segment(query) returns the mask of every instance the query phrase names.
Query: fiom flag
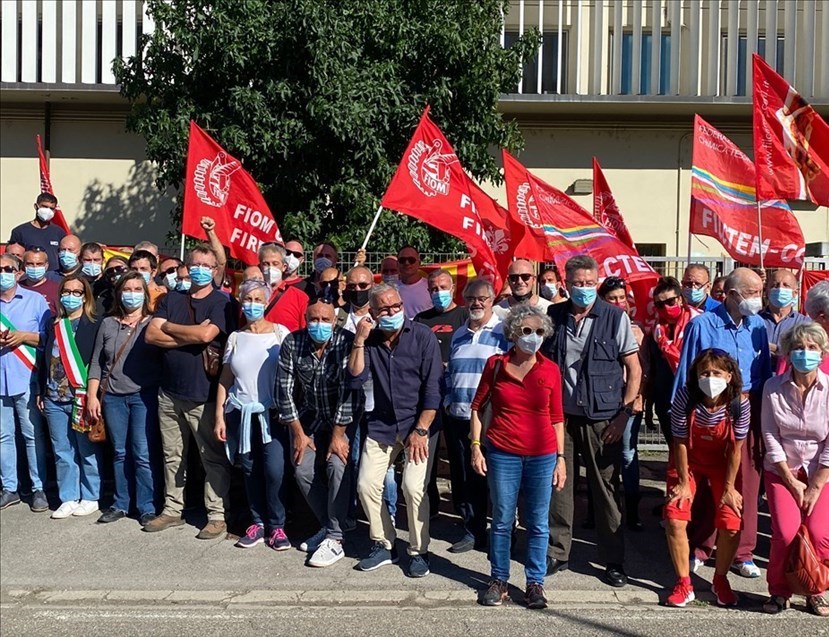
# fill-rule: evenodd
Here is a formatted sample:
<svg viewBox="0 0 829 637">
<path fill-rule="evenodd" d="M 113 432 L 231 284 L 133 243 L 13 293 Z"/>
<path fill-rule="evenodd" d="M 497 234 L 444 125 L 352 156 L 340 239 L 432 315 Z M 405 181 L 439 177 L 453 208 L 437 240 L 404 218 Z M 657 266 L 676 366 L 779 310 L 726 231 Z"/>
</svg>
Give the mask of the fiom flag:
<svg viewBox="0 0 829 637">
<path fill-rule="evenodd" d="M 36 141 L 39 158 L 40 191 L 54 195 L 50 177 L 49 170 L 45 155 L 42 147 L 40 135 L 36 135 Z M 71 231 L 59 206 L 55 208 L 55 213 L 52 222 L 67 232 L 68 235 Z"/>
<path fill-rule="evenodd" d="M 258 250 L 262 243 L 269 242 L 284 243 L 276 222 L 254 179 L 242 166 L 240 162 L 228 153 L 200 127 L 191 121 L 185 185 L 182 233 L 189 236 L 206 239 L 206 235 L 200 224 L 201 217 L 206 216 L 215 219 L 215 232 L 223 244 L 228 247 L 231 256 L 249 265 L 258 263 Z"/>
<path fill-rule="evenodd" d="M 753 122 L 757 196 L 760 200 L 771 199 L 787 199 L 810 200 L 818 205 L 829 206 L 829 125 L 819 116 L 808 102 L 758 55 L 753 55 Z"/>
<path fill-rule="evenodd" d="M 594 200 L 593 211 L 594 218 L 612 234 L 629 247 L 635 249 L 634 243 L 624 221 L 608 183 L 595 156 L 593 162 L 593 196 Z"/>
<path fill-rule="evenodd" d="M 691 189 L 690 232 L 716 238 L 735 260 L 759 267 L 762 258 L 763 266 L 798 268 L 802 267 L 805 244 L 799 224 L 785 201 L 772 199 L 761 202 L 762 234 L 758 225 L 757 205 L 755 193 L 755 167 L 746 155 L 723 134 L 697 115 L 695 119 Z"/>
<path fill-rule="evenodd" d="M 623 243 L 602 226 L 583 208 L 564 193 L 536 177 L 504 150 L 503 152 L 508 192 L 525 193 L 525 207 L 523 211 L 513 207 L 521 204 L 510 197 L 510 212 L 513 217 L 528 219 L 531 234 L 536 235 L 539 230 L 543 233 L 541 257 L 526 257 L 544 261 L 554 261 L 563 274 L 566 261 L 572 256 L 588 254 L 599 263 L 599 277 L 618 276 L 629 282 L 656 277 L 656 273 L 646 261 L 640 257 L 636 251 Z"/>
<path fill-rule="evenodd" d="M 391 182 L 381 201 L 383 207 L 414 217 L 461 240 L 466 244 L 478 275 L 491 279 L 496 292 L 501 289 L 502 276 L 474 197 L 475 185 L 463 170 L 453 149 L 443 134 L 429 117 L 428 106 L 424 112 Z"/>
</svg>

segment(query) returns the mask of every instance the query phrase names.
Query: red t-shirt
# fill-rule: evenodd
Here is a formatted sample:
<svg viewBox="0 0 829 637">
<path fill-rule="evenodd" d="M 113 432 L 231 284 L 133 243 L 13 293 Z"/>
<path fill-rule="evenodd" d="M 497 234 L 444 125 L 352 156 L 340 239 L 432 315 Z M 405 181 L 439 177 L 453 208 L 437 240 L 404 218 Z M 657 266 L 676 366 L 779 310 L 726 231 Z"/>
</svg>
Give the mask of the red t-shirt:
<svg viewBox="0 0 829 637">
<path fill-rule="evenodd" d="M 283 282 L 273 295 L 281 294 L 280 298 L 267 313 L 265 319 L 273 323 L 278 323 L 286 327 L 291 332 L 306 328 L 305 313 L 310 299 L 307 295 L 293 286 L 286 286 Z"/>
<path fill-rule="evenodd" d="M 548 455 L 557 452 L 557 440 L 553 425 L 564 421 L 561 374 L 557 364 L 538 354 L 536 363 L 521 381 L 516 378 L 506 369 L 506 363 L 513 353 L 491 356 L 486 363 L 471 409 L 478 410 L 490 396 L 493 416 L 486 434 L 488 442 L 501 451 L 526 456 Z M 496 361 L 500 361 L 497 377 L 493 379 Z"/>
</svg>

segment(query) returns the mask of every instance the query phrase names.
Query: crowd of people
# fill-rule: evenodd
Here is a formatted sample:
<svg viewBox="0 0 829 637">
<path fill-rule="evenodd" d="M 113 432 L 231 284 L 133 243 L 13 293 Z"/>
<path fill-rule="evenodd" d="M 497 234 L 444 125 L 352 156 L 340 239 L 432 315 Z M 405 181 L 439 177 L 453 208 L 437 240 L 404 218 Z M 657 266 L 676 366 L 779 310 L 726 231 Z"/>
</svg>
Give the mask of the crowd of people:
<svg viewBox="0 0 829 637">
<path fill-rule="evenodd" d="M 458 295 L 452 274 L 439 268 L 424 277 L 419 251 L 409 245 L 383 260 L 377 274 L 361 263 L 343 272 L 337 247 L 327 241 L 313 247 L 313 274 L 298 276 L 306 251 L 299 241 L 263 244 L 235 293 L 225 285 L 226 256 L 210 218 L 201 221 L 209 242 L 192 247 L 184 261 L 159 255 L 156 245 L 141 241 L 128 257 L 105 258 L 101 245 L 65 233 L 51 223 L 57 200 L 46 192 L 36 199 L 34 220 L 15 228 L 0 260 L 0 449 L 1 509 L 21 502 L 15 437 L 24 441 L 33 512 L 50 511 L 45 491 L 48 458 L 54 458 L 59 503 L 50 514 L 54 520 L 100 512 L 102 462 L 112 462 L 113 503 L 98 515 L 99 524 L 135 516 L 145 532 L 155 533 L 183 524 L 188 450 L 195 443 L 204 472 L 204 508 L 208 517 L 198 539 L 224 538 L 231 507 L 247 506 L 251 523 L 235 545 L 287 550 L 296 544 L 286 535 L 286 491 L 294 479 L 320 530 L 297 544 L 311 567 L 329 567 L 344 558 L 343 537 L 354 530 L 361 506 L 373 546 L 356 567 L 369 572 L 400 560 L 395 522 L 398 494 L 395 465 L 402 458 L 401 490 L 409 523 L 405 570 L 411 578 L 429 575 L 430 522 L 438 508 L 436 473 L 441 433 L 449 465 L 452 503 L 461 527 L 449 552 L 487 551 L 492 579 L 480 598 L 482 605 L 499 605 L 507 598 L 512 548 L 518 523 L 526 529 L 525 600 L 529 608 L 545 608 L 544 579 L 569 568 L 579 465 L 586 471 L 589 512 L 607 585 L 626 586 L 624 531 L 641 531 L 637 439 L 646 409 L 652 407 L 670 447 L 663 521 L 677 581 L 664 602 L 681 608 L 695 598 L 691 575 L 717 551 L 712 589 L 719 606 L 738 604 L 727 575 L 762 576 L 754 561 L 759 504 L 764 490 L 771 518 L 767 613 L 785 610 L 793 593 L 784 572 L 787 555 L 802 523 L 807 526 L 821 560 L 829 553 L 829 337 L 829 281 L 811 287 L 800 315 L 798 278 L 786 269 L 764 275 L 743 267 L 716 279 L 703 264 L 689 264 L 680 281 L 666 276 L 653 289 L 654 321 L 634 321 L 630 286 L 618 276 L 600 280 L 598 264 L 588 255 L 569 258 L 564 272 L 516 258 L 509 267 L 506 290 L 499 294 L 485 278 L 470 279 Z M 231 473 L 238 466 L 244 478 L 244 503 L 231 500 Z M 815 615 L 829 616 L 824 591 L 813 591 L 806 603 Z"/>
</svg>

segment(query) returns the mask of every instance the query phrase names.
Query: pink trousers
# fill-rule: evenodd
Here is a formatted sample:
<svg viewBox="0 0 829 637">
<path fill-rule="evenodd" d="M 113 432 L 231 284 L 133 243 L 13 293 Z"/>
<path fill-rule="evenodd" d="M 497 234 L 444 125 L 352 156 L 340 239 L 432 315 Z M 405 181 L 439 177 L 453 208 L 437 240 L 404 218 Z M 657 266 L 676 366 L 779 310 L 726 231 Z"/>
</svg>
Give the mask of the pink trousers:
<svg viewBox="0 0 829 637">
<path fill-rule="evenodd" d="M 775 472 L 765 471 L 765 483 L 770 513 L 772 534 L 770 554 L 767 574 L 768 588 L 770 595 L 788 598 L 792 595 L 785 577 L 785 568 L 789 547 L 802 523 L 806 525 L 818 556 L 822 560 L 829 558 L 829 488 L 824 487 L 814 508 L 811 515 L 807 517 L 799 507 L 791 493 Z"/>
</svg>

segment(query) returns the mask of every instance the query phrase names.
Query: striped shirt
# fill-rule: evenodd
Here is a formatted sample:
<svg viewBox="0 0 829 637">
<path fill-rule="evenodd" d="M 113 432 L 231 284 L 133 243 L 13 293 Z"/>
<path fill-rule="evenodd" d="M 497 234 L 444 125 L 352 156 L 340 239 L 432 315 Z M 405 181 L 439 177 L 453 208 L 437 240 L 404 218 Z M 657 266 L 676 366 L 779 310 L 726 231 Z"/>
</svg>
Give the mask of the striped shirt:
<svg viewBox="0 0 829 637">
<path fill-rule="evenodd" d="M 494 314 L 489 321 L 476 331 L 470 330 L 468 321 L 457 329 L 452 336 L 448 363 L 445 375 L 446 393 L 444 405 L 448 407 L 449 414 L 455 418 L 468 421 L 471 416 L 471 403 L 475 396 L 486 361 L 493 355 L 506 353 L 511 346 L 505 335 L 502 321 Z"/>
<path fill-rule="evenodd" d="M 677 392 L 671 408 L 671 430 L 674 438 L 688 438 L 688 418 L 687 414 L 688 394 L 686 387 L 681 387 Z M 713 412 L 708 411 L 702 404 L 698 404 L 695 408 L 696 413 L 695 424 L 702 427 L 714 427 L 726 416 L 726 410 L 730 409 L 730 405 L 726 404 Z M 733 425 L 735 440 L 744 440 L 748 434 L 750 422 L 750 403 L 746 396 L 741 402 L 740 417 Z"/>
</svg>

